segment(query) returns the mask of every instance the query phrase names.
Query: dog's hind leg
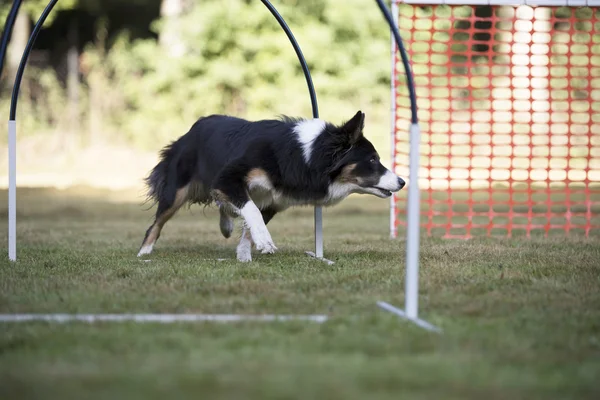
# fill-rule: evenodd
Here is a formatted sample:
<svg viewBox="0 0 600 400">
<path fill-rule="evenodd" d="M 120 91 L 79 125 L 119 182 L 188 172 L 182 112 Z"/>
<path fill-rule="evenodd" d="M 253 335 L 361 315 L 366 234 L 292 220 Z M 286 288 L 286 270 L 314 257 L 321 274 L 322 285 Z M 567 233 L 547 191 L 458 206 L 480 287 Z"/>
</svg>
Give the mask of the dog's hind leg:
<svg viewBox="0 0 600 400">
<path fill-rule="evenodd" d="M 138 257 L 151 253 L 154 245 L 160 236 L 161 230 L 169 219 L 172 218 L 175 214 L 188 199 L 189 191 L 189 184 L 176 191 L 175 199 L 172 204 L 165 204 L 165 202 L 159 202 L 154 223 L 147 230 L 141 247 L 138 253 Z"/>
<path fill-rule="evenodd" d="M 236 249 L 236 253 L 238 261 L 243 262 L 248 262 L 252 261 L 251 251 L 252 245 L 252 240 L 249 229 L 244 224 L 240 241 Z M 276 213 L 276 211 L 270 208 L 261 211 L 262 218 L 266 226 Z"/>
<path fill-rule="evenodd" d="M 220 230 L 222 234 L 225 238 L 229 238 L 233 232 L 234 226 L 234 222 L 233 218 L 234 218 L 228 210 L 226 205 L 221 204 L 223 203 L 217 201 L 217 205 L 219 206 L 220 219 L 219 224 Z"/>
</svg>

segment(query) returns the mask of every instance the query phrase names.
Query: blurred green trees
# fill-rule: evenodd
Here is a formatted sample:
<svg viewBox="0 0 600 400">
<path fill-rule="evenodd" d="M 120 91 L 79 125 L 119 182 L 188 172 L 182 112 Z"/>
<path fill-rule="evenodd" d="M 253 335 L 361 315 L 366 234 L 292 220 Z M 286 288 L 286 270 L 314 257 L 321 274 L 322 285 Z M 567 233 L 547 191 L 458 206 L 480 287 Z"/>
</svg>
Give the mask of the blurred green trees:
<svg viewBox="0 0 600 400">
<path fill-rule="evenodd" d="M 215 113 L 225 113 L 250 118 L 268 118 L 281 114 L 311 117 L 310 100 L 302 72 L 293 49 L 281 28 L 259 0 L 217 0 L 181 1 L 182 12 L 168 13 L 163 0 L 162 15 L 150 26 L 157 38 L 133 39 L 125 28 L 116 38 L 107 38 L 110 17 L 96 20 L 94 41 L 86 46 L 79 58 L 80 88 L 77 109 L 79 120 L 70 140 L 82 145 L 98 141 L 122 141 L 140 148 L 155 149 L 184 133 L 199 116 Z M 370 0 L 272 0 L 291 27 L 309 64 L 317 92 L 322 117 L 335 121 L 348 118 L 360 109 L 366 112 L 372 126 L 380 128 L 375 136 L 386 138 L 389 109 L 389 30 L 374 2 Z M 67 85 L 59 80 L 52 69 L 28 68 L 19 103 L 19 119 L 23 135 L 69 130 Z M 64 7 L 99 6 L 95 0 L 63 1 Z M 29 3 L 37 17 L 47 2 L 37 0 Z M 0 105 L 3 111 L 9 108 L 6 84 Z M 3 21 L 8 4 L 0 6 L 0 17 Z M 144 0 L 136 0 L 137 7 L 144 7 Z"/>
</svg>

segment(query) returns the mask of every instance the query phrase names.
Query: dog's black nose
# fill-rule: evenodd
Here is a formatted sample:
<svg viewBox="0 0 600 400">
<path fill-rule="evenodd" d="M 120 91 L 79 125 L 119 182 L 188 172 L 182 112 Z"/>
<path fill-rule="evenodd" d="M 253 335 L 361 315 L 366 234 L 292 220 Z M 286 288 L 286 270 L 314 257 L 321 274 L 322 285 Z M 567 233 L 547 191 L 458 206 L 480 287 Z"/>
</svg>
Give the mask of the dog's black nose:
<svg viewBox="0 0 600 400">
<path fill-rule="evenodd" d="M 402 178 L 398 177 L 398 183 L 400 187 L 401 190 L 405 185 L 405 181 Z"/>
</svg>

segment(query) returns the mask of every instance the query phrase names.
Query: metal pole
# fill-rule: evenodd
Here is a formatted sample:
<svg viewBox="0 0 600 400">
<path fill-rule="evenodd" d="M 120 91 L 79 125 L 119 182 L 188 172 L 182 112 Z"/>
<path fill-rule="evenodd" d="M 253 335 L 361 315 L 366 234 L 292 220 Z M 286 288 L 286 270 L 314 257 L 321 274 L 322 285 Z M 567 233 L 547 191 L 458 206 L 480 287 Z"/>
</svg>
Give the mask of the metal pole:
<svg viewBox="0 0 600 400">
<path fill-rule="evenodd" d="M 409 177 L 407 219 L 406 271 L 405 286 L 405 305 L 408 318 L 418 319 L 418 293 L 419 261 L 420 221 L 420 197 L 418 185 L 418 178 L 420 147 L 420 129 L 418 124 L 411 124 L 410 129 Z"/>
<path fill-rule="evenodd" d="M 8 153 L 9 182 L 8 203 L 9 207 L 8 218 L 8 255 L 10 261 L 16 261 L 16 168 L 16 125 L 14 121 L 9 121 L 8 126 Z M 5 22 L 4 29 L 0 43 L 0 77 L 2 75 L 7 48 L 12 34 L 12 30 L 22 2 L 21 0 L 14 0 Z"/>
<path fill-rule="evenodd" d="M 39 18 L 34 27 L 22 56 L 16 75 L 12 93 L 10 109 L 10 116 L 8 124 L 9 140 L 8 153 L 9 151 L 9 229 L 8 246 L 9 260 L 16 261 L 16 113 L 19 90 L 25 67 L 30 53 L 43 24 L 58 0 L 51 0 L 46 7 Z"/>
<path fill-rule="evenodd" d="M 322 208 L 318 206 L 315 206 L 314 211 L 314 229 L 315 251 L 315 258 L 323 258 L 323 239 L 322 216 Z"/>
<path fill-rule="evenodd" d="M 390 51 L 391 63 L 391 85 L 390 114 L 391 118 L 390 125 L 390 150 L 391 158 L 390 160 L 392 172 L 396 173 L 396 165 L 395 161 L 396 151 L 396 98 L 397 94 L 396 89 L 396 48 L 397 48 L 392 29 L 390 29 L 390 37 L 391 47 Z M 396 238 L 397 234 L 396 223 L 396 195 L 394 192 L 390 198 L 390 238 Z M 398 26 L 398 7 L 395 1 L 392 0 L 391 9 L 394 25 L 394 26 Z"/>
<path fill-rule="evenodd" d="M 401 55 L 405 70 L 406 79 L 411 101 L 411 123 L 409 131 L 410 135 L 409 176 L 407 217 L 407 231 L 405 297 L 406 316 L 410 319 L 418 319 L 418 289 L 419 227 L 420 213 L 418 179 L 420 136 L 420 129 L 418 123 L 415 88 L 410 63 L 397 27 L 397 21 L 391 15 L 381 0 L 376 0 L 389 24 Z"/>
<path fill-rule="evenodd" d="M 410 170 L 409 176 L 407 219 L 407 232 L 405 294 L 405 300 L 406 314 L 409 319 L 418 319 L 418 268 L 419 246 L 419 200 L 418 177 L 419 159 L 420 131 L 418 123 L 415 88 L 410 63 L 397 27 L 397 21 L 390 13 L 381 0 L 376 0 L 389 25 L 401 55 L 405 71 L 406 81 L 409 91 L 411 103 L 410 145 L 409 166 Z"/>
<path fill-rule="evenodd" d="M 8 197 L 8 256 L 10 261 L 16 261 L 16 121 L 10 120 L 8 123 L 8 152 L 9 174 Z"/>
<path fill-rule="evenodd" d="M 420 212 L 418 180 L 420 141 L 420 131 L 417 112 L 416 94 L 412 72 L 407 54 L 402 41 L 396 22 L 382 0 L 376 0 L 378 5 L 390 27 L 399 50 L 405 70 L 406 82 L 409 92 L 411 104 L 410 147 L 409 163 L 410 161 L 408 204 L 407 210 L 408 218 L 406 257 L 406 266 L 405 311 L 400 310 L 384 302 L 377 302 L 380 307 L 427 329 L 440 332 L 437 328 L 426 322 L 418 319 L 418 279 Z M 396 0 L 391 0 L 393 4 Z"/>
</svg>

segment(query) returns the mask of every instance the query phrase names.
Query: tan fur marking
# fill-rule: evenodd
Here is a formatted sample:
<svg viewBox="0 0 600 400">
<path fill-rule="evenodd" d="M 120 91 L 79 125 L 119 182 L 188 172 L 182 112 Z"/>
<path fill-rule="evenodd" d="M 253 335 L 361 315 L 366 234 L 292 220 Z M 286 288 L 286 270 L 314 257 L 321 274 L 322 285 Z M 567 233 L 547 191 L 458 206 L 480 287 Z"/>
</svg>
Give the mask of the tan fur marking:
<svg viewBox="0 0 600 400">
<path fill-rule="evenodd" d="M 142 244 L 142 247 L 154 244 L 158 238 L 161 229 L 156 223 L 152 226 L 151 230 L 146 239 Z"/>
<path fill-rule="evenodd" d="M 152 227 L 150 232 L 147 237 L 142 246 L 153 245 L 159 237 L 161 231 L 163 227 L 170 218 L 172 218 L 179 209 L 188 199 L 189 187 L 188 184 L 177 191 L 174 202 L 172 207 L 168 209 L 156 218 L 155 222 Z"/>
<path fill-rule="evenodd" d="M 337 180 L 341 183 L 358 183 L 358 181 L 357 177 L 353 175 L 353 172 L 357 165 L 358 164 L 349 164 L 344 167 Z"/>
<path fill-rule="evenodd" d="M 246 179 L 247 183 L 249 183 L 253 181 L 254 180 L 266 179 L 268 180 L 269 179 L 267 173 L 263 169 L 259 168 L 252 168 L 248 173 Z"/>
<path fill-rule="evenodd" d="M 218 201 L 223 203 L 227 203 L 230 201 L 229 200 L 228 196 L 224 195 L 226 194 L 220 190 L 216 189 L 212 189 L 214 190 L 211 190 L 211 195 L 215 201 Z"/>
</svg>

